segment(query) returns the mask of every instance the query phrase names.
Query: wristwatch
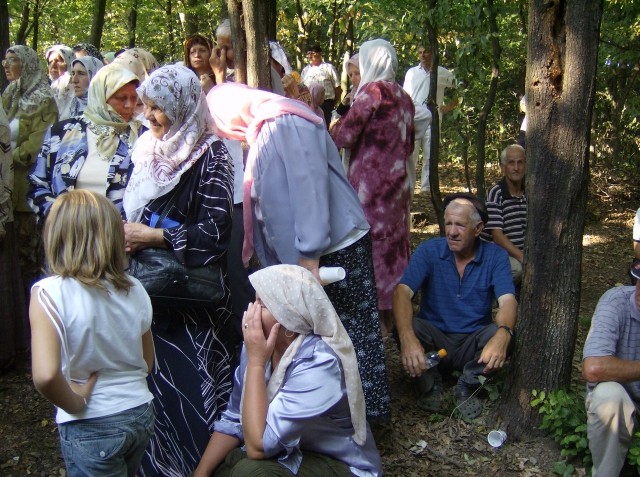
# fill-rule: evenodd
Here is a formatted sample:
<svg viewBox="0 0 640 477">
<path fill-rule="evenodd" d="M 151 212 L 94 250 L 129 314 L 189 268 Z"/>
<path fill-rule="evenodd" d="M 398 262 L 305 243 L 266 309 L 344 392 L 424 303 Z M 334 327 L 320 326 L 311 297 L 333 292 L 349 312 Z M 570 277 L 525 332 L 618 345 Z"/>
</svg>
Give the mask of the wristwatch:
<svg viewBox="0 0 640 477">
<path fill-rule="evenodd" d="M 505 329 L 513 339 L 514 335 L 515 337 L 515 333 L 513 329 L 505 325 L 502 325 L 498 326 L 498 329 Z"/>
</svg>

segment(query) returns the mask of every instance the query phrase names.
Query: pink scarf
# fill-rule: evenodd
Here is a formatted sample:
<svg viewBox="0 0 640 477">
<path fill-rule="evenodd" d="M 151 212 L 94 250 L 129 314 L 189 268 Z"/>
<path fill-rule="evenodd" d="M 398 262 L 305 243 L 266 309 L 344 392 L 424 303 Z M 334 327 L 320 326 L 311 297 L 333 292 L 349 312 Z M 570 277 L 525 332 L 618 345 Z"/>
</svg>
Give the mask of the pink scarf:
<svg viewBox="0 0 640 477">
<path fill-rule="evenodd" d="M 264 122 L 282 115 L 290 114 L 298 116 L 317 125 L 323 124 L 323 120 L 314 113 L 310 108 L 300 101 L 289 99 L 273 93 L 251 88 L 245 85 L 237 83 L 224 83 L 213 88 L 207 95 L 207 103 L 213 119 L 215 133 L 222 137 L 235 140 L 245 141 L 250 145 L 254 143 Z M 251 203 L 251 190 L 253 182 L 253 162 L 256 155 L 251 153 L 245 168 L 243 186 L 243 207 L 244 237 L 242 257 L 243 263 L 247 268 L 254 250 L 253 241 L 253 227 Z"/>
</svg>

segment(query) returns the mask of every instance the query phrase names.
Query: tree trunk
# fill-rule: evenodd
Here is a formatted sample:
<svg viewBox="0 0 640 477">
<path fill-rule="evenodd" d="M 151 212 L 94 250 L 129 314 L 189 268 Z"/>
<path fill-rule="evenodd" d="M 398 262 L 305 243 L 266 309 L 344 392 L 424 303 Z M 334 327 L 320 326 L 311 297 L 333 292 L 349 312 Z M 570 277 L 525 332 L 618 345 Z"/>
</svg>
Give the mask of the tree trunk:
<svg viewBox="0 0 640 477">
<path fill-rule="evenodd" d="M 265 0 L 243 0 L 242 4 L 243 8 L 246 40 L 247 64 L 247 85 L 269 91 L 271 91 L 271 72 L 269 54 L 269 48 L 267 32 L 267 26 L 264 20 L 267 15 L 267 6 Z"/>
<path fill-rule="evenodd" d="M 242 23 L 243 9 L 242 0 L 228 0 L 227 4 L 232 36 L 232 42 L 235 60 L 235 81 L 241 83 L 247 84 L 247 49 L 243 21 Z"/>
<path fill-rule="evenodd" d="M 296 42 L 296 69 L 300 71 L 303 67 L 304 55 L 306 52 L 301 45 L 301 43 L 306 43 L 308 40 L 308 35 L 305 22 L 304 21 L 304 13 L 301 5 L 300 0 L 295 0 L 294 4 L 295 6 L 296 16 L 298 28 L 298 37 L 303 40 Z M 304 48 L 308 47 L 304 44 Z"/>
<path fill-rule="evenodd" d="M 21 18 L 20 23 L 16 36 L 16 40 L 15 44 L 20 45 L 25 45 L 28 34 L 30 13 L 30 6 L 28 1 L 25 1 L 23 5 Z M 7 14 L 7 22 L 9 17 Z M 8 35 L 8 28 L 7 33 Z"/>
<path fill-rule="evenodd" d="M 439 160 L 440 127 L 438 109 L 436 100 L 439 60 L 437 33 L 435 25 L 431 23 L 431 20 L 426 20 L 426 28 L 428 39 L 432 54 L 432 63 L 430 69 L 431 72 L 436 72 L 436 74 L 430 74 L 430 80 L 429 93 L 427 99 L 427 106 L 432 115 L 430 152 L 429 175 L 431 198 L 439 225 L 440 235 L 444 235 L 444 211 L 442 205 L 442 199 L 439 187 L 439 174 L 438 172 Z M 436 12 L 437 0 L 429 0 L 429 9 Z"/>
<path fill-rule="evenodd" d="M 477 196 L 483 200 L 486 198 L 485 182 L 485 158 L 486 132 L 488 119 L 496 99 L 500 69 L 501 49 L 498 38 L 498 29 L 496 19 L 496 11 L 494 5 L 493 0 L 487 0 L 487 6 L 486 10 L 492 51 L 492 74 L 487 97 L 479 116 L 476 137 L 476 182 Z"/>
<path fill-rule="evenodd" d="M 0 54 L 4 57 L 6 50 L 10 47 L 9 26 L 9 14 L 7 0 L 0 0 Z M 4 90 L 8 84 L 8 81 L 4 72 L 4 68 L 2 68 L 0 74 L 0 91 L 4 91 Z"/>
<path fill-rule="evenodd" d="M 277 0 L 267 0 L 267 22 L 266 26 L 267 30 L 267 36 L 268 40 L 273 41 L 278 41 L 277 36 Z"/>
<path fill-rule="evenodd" d="M 129 48 L 134 48 L 136 45 L 136 34 L 137 24 L 138 4 L 138 0 L 132 0 L 132 2 L 128 17 L 128 32 L 129 40 L 128 42 Z"/>
<path fill-rule="evenodd" d="M 556 390 L 570 384 L 579 310 L 582 245 L 588 178 L 590 127 L 594 101 L 599 31 L 603 5 L 602 0 L 575 0 L 570 2 L 554 0 L 532 0 L 529 6 L 529 29 L 526 90 L 529 122 L 527 132 L 527 184 L 528 210 L 522 295 L 514 354 L 504 388 L 502 403 L 498 411 L 510 425 L 510 433 L 516 437 L 529 430 L 538 422 L 538 414 L 530 406 L 532 390 Z"/>
<path fill-rule="evenodd" d="M 32 28 L 33 30 L 32 43 L 32 47 L 35 52 L 38 48 L 39 32 L 39 19 L 41 10 L 41 6 L 39 0 L 36 0 L 34 7 L 33 14 Z"/>
<path fill-rule="evenodd" d="M 198 4 L 198 0 L 187 0 L 186 3 L 187 7 L 188 7 L 185 13 L 185 37 L 188 37 L 199 32 L 199 15 L 197 11 Z"/>
<path fill-rule="evenodd" d="M 106 5 L 107 0 L 95 0 L 94 5 L 93 17 L 91 29 L 91 43 L 98 49 L 100 49 L 105 17 Z"/>
</svg>

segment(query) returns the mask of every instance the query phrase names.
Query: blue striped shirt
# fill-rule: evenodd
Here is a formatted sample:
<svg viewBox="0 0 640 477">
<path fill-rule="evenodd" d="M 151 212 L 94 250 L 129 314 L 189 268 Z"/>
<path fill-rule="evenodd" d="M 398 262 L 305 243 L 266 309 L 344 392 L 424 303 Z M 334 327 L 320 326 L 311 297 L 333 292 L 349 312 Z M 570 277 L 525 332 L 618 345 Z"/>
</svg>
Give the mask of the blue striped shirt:
<svg viewBox="0 0 640 477">
<path fill-rule="evenodd" d="M 589 357 L 599 357 L 614 356 L 623 360 L 636 361 L 640 360 L 640 313 L 635 304 L 635 287 L 630 286 L 612 288 L 603 294 L 599 301 L 593 316 L 590 330 L 586 340 L 583 352 L 583 359 Z M 622 384 L 635 402 L 640 402 L 640 381 L 635 381 Z M 590 392 L 597 383 L 588 383 L 587 388 Z"/>
</svg>

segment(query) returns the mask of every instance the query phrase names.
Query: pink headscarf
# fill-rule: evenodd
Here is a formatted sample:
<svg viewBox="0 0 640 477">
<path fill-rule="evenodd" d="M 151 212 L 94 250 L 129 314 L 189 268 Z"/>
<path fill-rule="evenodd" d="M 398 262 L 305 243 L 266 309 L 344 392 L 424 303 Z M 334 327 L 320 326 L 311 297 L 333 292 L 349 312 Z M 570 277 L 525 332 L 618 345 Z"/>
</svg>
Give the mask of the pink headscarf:
<svg viewBox="0 0 640 477">
<path fill-rule="evenodd" d="M 215 86 L 207 95 L 207 102 L 214 124 L 214 132 L 218 135 L 225 138 L 242 141 L 246 141 L 250 145 L 254 143 L 265 121 L 287 114 L 298 116 L 317 125 L 324 125 L 324 120 L 318 116 L 304 103 L 272 93 L 252 88 L 240 83 L 225 83 Z M 243 219 L 245 230 L 242 257 L 244 265 L 248 265 L 254 250 L 253 243 L 253 228 L 251 204 L 251 189 L 253 182 L 253 161 L 256 154 L 250 154 L 244 171 L 243 192 Z"/>
</svg>

